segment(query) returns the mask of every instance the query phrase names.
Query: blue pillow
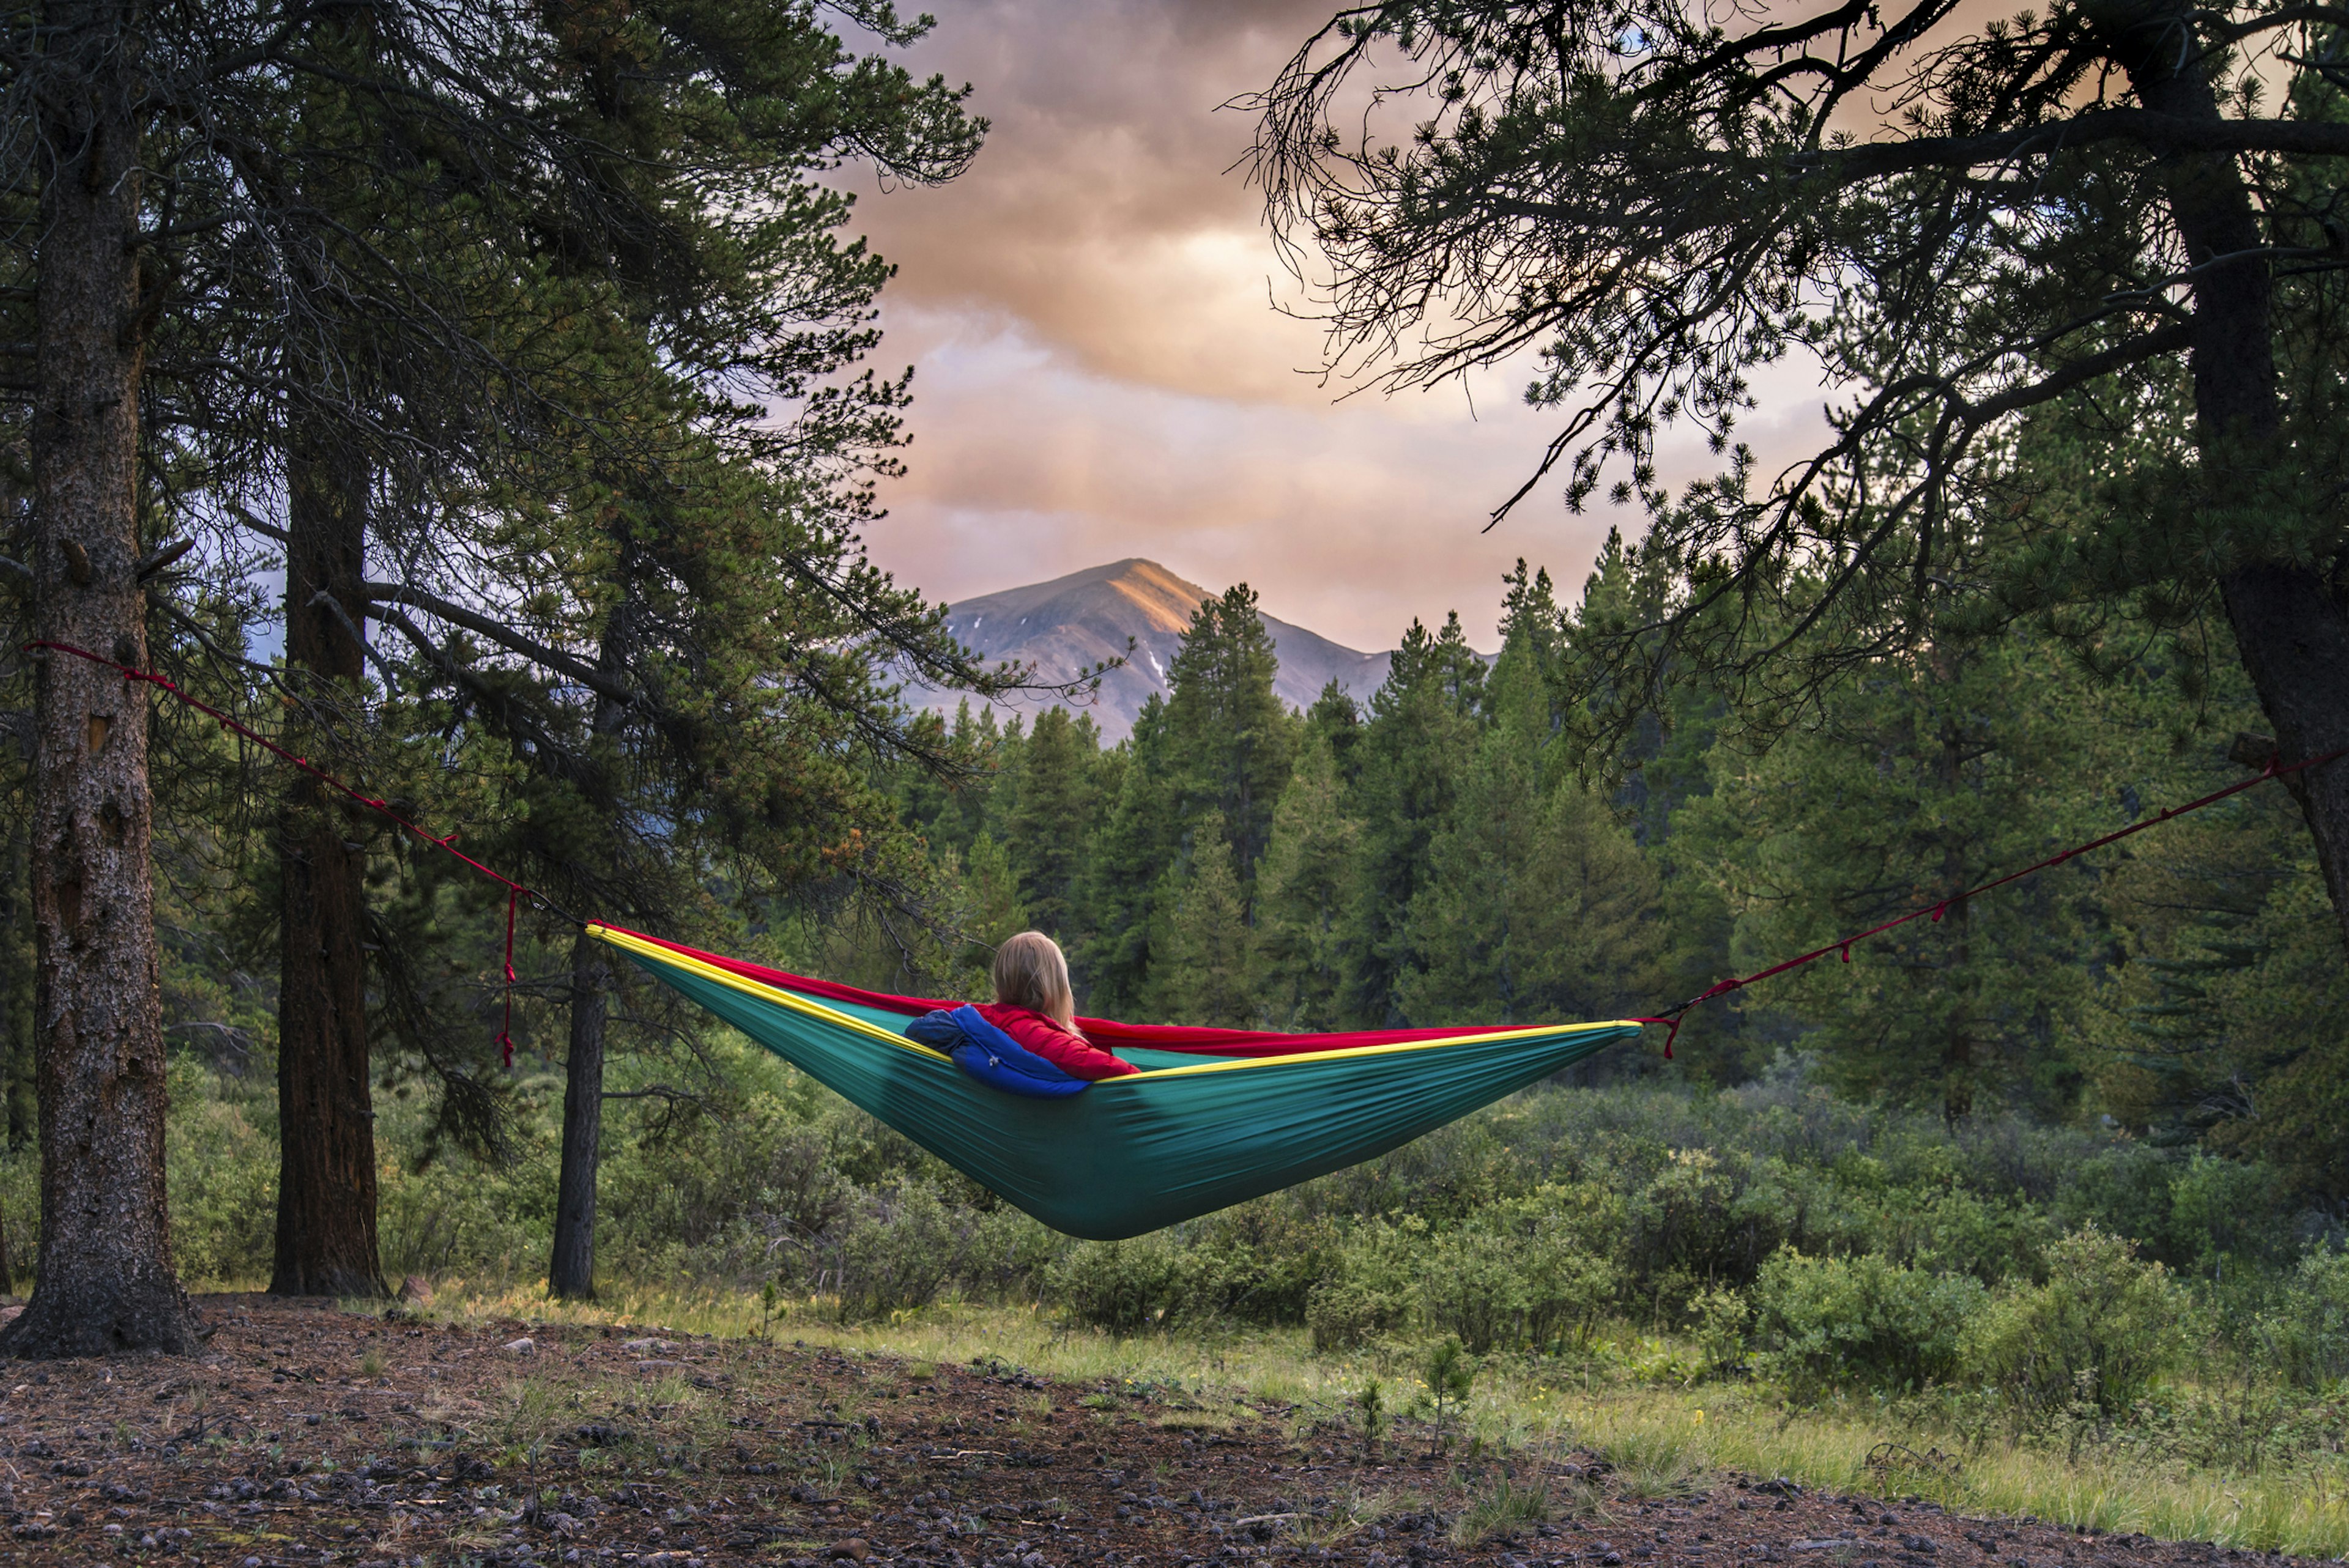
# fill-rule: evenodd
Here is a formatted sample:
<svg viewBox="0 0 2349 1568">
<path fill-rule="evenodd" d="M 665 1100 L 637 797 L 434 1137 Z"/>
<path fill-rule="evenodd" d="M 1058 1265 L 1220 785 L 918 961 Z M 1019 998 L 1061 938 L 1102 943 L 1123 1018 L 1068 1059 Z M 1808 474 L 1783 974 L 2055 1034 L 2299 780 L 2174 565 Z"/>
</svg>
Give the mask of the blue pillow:
<svg viewBox="0 0 2349 1568">
<path fill-rule="evenodd" d="M 906 1037 L 944 1055 L 950 1055 L 953 1050 L 965 1043 L 965 1035 L 956 1021 L 954 1010 L 936 1010 L 916 1018 L 904 1029 Z"/>
<path fill-rule="evenodd" d="M 1032 1052 L 983 1017 L 973 1006 L 965 1005 L 953 1009 L 934 1012 L 915 1020 L 905 1031 L 909 1038 L 946 1052 L 965 1073 L 993 1089 L 1026 1098 L 1061 1099 L 1084 1091 L 1091 1082 L 1069 1074 L 1051 1061 Z"/>
</svg>

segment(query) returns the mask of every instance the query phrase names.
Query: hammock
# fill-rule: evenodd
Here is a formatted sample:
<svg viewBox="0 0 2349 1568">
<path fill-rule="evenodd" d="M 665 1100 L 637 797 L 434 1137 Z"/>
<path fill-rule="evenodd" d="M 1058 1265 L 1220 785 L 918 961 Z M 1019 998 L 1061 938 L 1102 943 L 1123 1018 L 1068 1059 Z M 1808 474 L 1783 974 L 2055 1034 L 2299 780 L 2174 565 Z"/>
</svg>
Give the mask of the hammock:
<svg viewBox="0 0 2349 1568">
<path fill-rule="evenodd" d="M 1029 1099 L 988 1088 L 903 1031 L 916 1016 L 957 1004 L 884 995 L 765 968 L 593 922 L 588 934 L 624 951 L 643 969 L 1040 1222 L 1075 1237 L 1116 1241 L 1154 1230 L 1378 1156 L 1640 1031 L 1637 1021 L 1303 1036 L 1078 1020 L 1090 1040 L 1142 1068 L 1060 1099 Z"/>
</svg>

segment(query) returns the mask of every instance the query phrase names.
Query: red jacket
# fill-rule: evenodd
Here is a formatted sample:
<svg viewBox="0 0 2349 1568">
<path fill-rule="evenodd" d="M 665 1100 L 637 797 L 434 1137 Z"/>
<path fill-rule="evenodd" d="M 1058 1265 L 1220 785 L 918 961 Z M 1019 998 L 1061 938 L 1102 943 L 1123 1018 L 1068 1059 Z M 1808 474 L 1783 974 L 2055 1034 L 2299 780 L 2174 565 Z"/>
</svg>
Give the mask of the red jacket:
<svg viewBox="0 0 2349 1568">
<path fill-rule="evenodd" d="M 979 1015 L 1026 1049 L 1053 1063 L 1072 1077 L 1093 1080 L 1136 1073 L 1138 1068 L 1091 1045 L 1081 1033 L 1034 1010 L 1004 1004 L 984 1004 L 976 1007 Z"/>
</svg>

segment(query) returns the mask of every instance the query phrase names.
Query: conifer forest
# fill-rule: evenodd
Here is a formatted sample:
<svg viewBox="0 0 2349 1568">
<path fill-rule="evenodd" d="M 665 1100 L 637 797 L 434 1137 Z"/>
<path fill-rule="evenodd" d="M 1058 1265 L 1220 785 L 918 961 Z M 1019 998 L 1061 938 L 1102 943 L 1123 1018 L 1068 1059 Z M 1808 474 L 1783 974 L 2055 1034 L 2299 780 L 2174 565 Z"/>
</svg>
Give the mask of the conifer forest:
<svg viewBox="0 0 2349 1568">
<path fill-rule="evenodd" d="M 988 90 L 917 63 L 957 23 L 870 0 L 27 0 L 0 18 L 0 1526 L 28 1562 L 916 1562 L 955 1568 L 1277 1558 L 1511 1564 L 1640 1559 L 2118 1564 L 2118 1553 L 2349 1553 L 2349 100 L 2348 10 L 2074 0 L 2003 19 L 1944 0 L 1883 6 L 1395 0 L 1277 18 L 1278 59 L 1225 106 L 1262 253 L 1322 332 L 1331 385 L 1399 395 L 1502 373 L 1547 433 L 1439 528 L 1506 539 L 1541 507 L 1609 524 L 1595 559 L 1526 545 L 1478 599 L 1404 616 L 1378 684 L 1288 700 L 1254 572 L 1203 598 L 1132 727 L 1102 723 L 1102 682 L 1138 654 L 1054 673 L 966 646 L 936 584 L 877 563 L 924 405 L 881 327 L 896 267 L 865 235 L 863 202 L 951 189 L 988 156 Z M 1126 1241 L 1073 1240 L 593 936 L 590 923 L 895 996 L 989 1002 L 996 944 L 1040 930 L 1064 950 L 1081 1016 L 1294 1036 L 1642 1021 L 1640 1035 L 1371 1159 Z M 1827 414 L 1790 458 L 1748 441 L 1788 365 Z M 1294 523 L 1331 562 L 1365 547 L 1329 509 Z"/>
</svg>

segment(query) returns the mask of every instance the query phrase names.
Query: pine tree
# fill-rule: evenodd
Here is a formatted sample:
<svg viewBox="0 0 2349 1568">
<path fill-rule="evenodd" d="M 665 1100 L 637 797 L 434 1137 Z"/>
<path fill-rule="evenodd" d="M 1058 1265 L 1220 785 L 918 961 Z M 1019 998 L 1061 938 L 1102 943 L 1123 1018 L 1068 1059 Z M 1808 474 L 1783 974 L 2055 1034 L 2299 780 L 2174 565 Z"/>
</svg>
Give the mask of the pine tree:
<svg viewBox="0 0 2349 1568">
<path fill-rule="evenodd" d="M 1188 851 L 1163 880 L 1160 898 L 1164 934 L 1148 976 L 1154 1016 L 1197 1026 L 1256 1027 L 1259 1013 L 1251 983 L 1247 912 L 1232 846 L 1226 840 L 1220 815 L 1209 810 L 1192 826 Z"/>
<path fill-rule="evenodd" d="M 873 821 L 855 755 L 904 742 L 886 688 L 869 678 L 875 649 L 942 686 L 961 659 L 934 615 L 861 559 L 854 539 L 895 441 L 905 382 L 853 373 L 875 341 L 870 305 L 888 266 L 843 230 L 853 200 L 830 177 L 852 157 L 913 182 L 952 177 L 983 131 L 943 81 L 917 82 L 886 57 L 921 34 L 882 4 L 854 8 L 870 55 L 843 45 L 823 10 L 782 0 L 571 8 L 476 0 L 463 6 L 51 6 L 10 15 L 0 75 L 18 108 L 52 117 L 18 139 L 10 189 L 45 205 L 10 228 L 9 333 L 104 386 L 39 386 L 37 406 L 108 409 L 105 418 L 30 426 L 38 546 L 26 556 L 48 633 L 130 665 L 172 652 L 159 627 L 240 668 L 159 583 L 168 528 L 200 527 L 219 548 L 196 558 L 234 584 L 253 580 L 252 541 L 285 546 L 291 623 L 271 711 L 291 698 L 289 739 L 378 791 L 388 762 L 355 708 L 366 669 L 470 733 L 492 731 L 543 785 L 580 790 L 613 830 L 558 843 L 514 830 L 509 865 L 565 893 L 628 882 L 627 823 L 655 819 L 687 854 L 720 819 L 771 883 L 797 882 Z M 370 837 L 294 788 L 283 827 L 285 1239 L 278 1280 L 291 1289 L 371 1285 L 367 1010 L 371 919 L 360 876 Z M 143 1233 L 165 1222 L 162 1195 L 100 1191 L 160 1157 L 146 1095 L 103 1090 L 120 1144 L 117 1169 L 60 1174 L 50 1224 L 89 1212 L 138 1216 L 106 1244 L 71 1247 L 97 1273 L 44 1266 L 37 1305 L 8 1334 L 15 1348 L 142 1338 L 93 1295 L 119 1263 L 171 1345 L 184 1326 Z M 154 955 L 139 935 L 105 948 L 132 979 L 78 1037 L 104 1060 L 51 1053 L 67 1104 L 125 1067 L 158 1083 L 143 1037 Z M 61 879 L 141 931 L 148 785 L 127 776 L 107 822 L 125 882 Z M 787 687 L 809 741 L 791 769 L 736 764 Z M 48 779 L 94 714 L 87 671 L 42 682 L 73 714 L 44 744 Z M 617 669 L 599 665 L 610 618 L 629 603 L 647 611 Z M 144 769 L 143 721 L 124 721 L 109 768 Z M 593 708 L 616 702 L 633 732 L 599 749 Z M 61 622 L 53 573 L 69 579 L 80 611 Z M 744 793 L 702 811 L 730 771 Z M 81 1140 L 58 1114 L 44 1133 Z M 33 852 L 67 842 L 45 826 Z"/>
<path fill-rule="evenodd" d="M 976 715 L 968 699 L 959 703 L 950 729 L 927 717 L 916 722 L 937 738 L 930 742 L 947 767 L 899 769 L 896 773 L 901 820 L 925 839 L 933 853 L 966 855 L 979 833 L 1000 825 L 1002 814 L 998 807 L 1004 766 L 1002 741 L 991 705 L 981 704 Z"/>
<path fill-rule="evenodd" d="M 1662 913 L 1658 878 L 1626 830 L 1570 774 L 1545 781 L 1546 741 L 1554 711 L 1538 633 L 1519 621 L 1487 686 L 1495 717 L 1476 743 L 1440 830 L 1429 844 L 1425 881 L 1412 901 L 1406 927 L 1413 962 L 1396 980 L 1400 1008 L 1414 1025 L 1563 1022 L 1619 1016 L 1656 1006 Z"/>
<path fill-rule="evenodd" d="M 2019 613 L 2071 630 L 2143 614 L 2193 639 L 2223 619 L 2283 759 L 2308 762 L 2349 746 L 2349 470 L 2339 328 L 2349 270 L 2296 259 L 2323 247 L 2349 179 L 2341 75 L 2297 6 L 2120 0 L 1989 14 L 1940 0 L 1916 7 L 1613 8 L 1518 0 L 1391 0 L 1319 26 L 1261 95 L 1253 167 L 1277 233 L 1318 249 L 1330 365 L 1423 388 L 1539 348 L 1530 402 L 1557 411 L 1556 435 L 1496 516 L 1557 473 L 1573 506 L 1602 492 L 1641 503 L 1674 590 L 1588 671 L 1596 707 L 1636 721 L 1661 681 L 1697 679 L 1796 695 L 1966 639 L 2000 640 Z M 1808 452 L 1761 473 L 1733 426 L 1754 405 L 1751 372 L 1799 343 L 1820 355 L 1838 397 Z M 2069 426 L 2104 481 L 2047 513 L 2009 483 L 2019 436 L 2041 421 Z M 2310 768 L 2297 794 L 2340 928 L 2349 935 L 2349 766 Z M 1723 461 L 1722 473 L 1680 490 L 1660 478 L 1659 441 L 1694 422 Z M 1758 699 L 1748 709 L 1765 727 L 1800 719 L 1803 704 Z M 1986 514 L 2031 517 L 2003 535 L 1979 526 Z M 1392 97 L 1413 107 L 1366 118 L 1358 106 Z M 1755 620 L 1797 634 L 1755 641 Z"/>
<path fill-rule="evenodd" d="M 1085 882 L 1093 934 L 1083 949 L 1081 965 L 1094 989 L 1088 1005 L 1097 1013 L 1114 1016 L 1147 1004 L 1153 934 L 1162 882 L 1179 845 L 1181 826 L 1176 809 L 1175 759 L 1165 703 L 1154 693 L 1145 701 L 1128 740 L 1121 746 L 1117 791 L 1089 861 Z"/>
<path fill-rule="evenodd" d="M 1212 811 L 1220 818 L 1244 882 L 1252 879 L 1268 840 L 1273 810 L 1287 781 L 1295 748 L 1297 725 L 1272 688 L 1277 665 L 1274 645 L 1257 607 L 1257 595 L 1243 583 L 1201 603 L 1170 665 L 1167 722 L 1178 764 L 1179 817 L 1187 824 Z"/>
<path fill-rule="evenodd" d="M 2112 822 L 2077 780 L 2092 773 L 2094 727 L 2079 722 L 2087 691 L 2054 648 L 2020 635 L 1997 645 L 1936 650 L 1825 693 L 1817 723 L 1789 735 L 1759 759 L 1727 746 L 1713 748 L 1713 792 L 1682 808 L 1670 852 L 1692 873 L 1713 879 L 1736 916 L 1735 961 L 1750 968 L 1922 907 L 1940 913 L 1854 946 L 1848 962 L 1817 962 L 1780 980 L 1761 1002 L 1801 1022 L 1826 1080 L 1850 1092 L 1938 1110 L 1952 1120 L 2000 1103 L 2067 1111 L 2080 1090 L 2080 1064 L 2072 1049 L 2091 974 L 2094 868 L 2075 861 L 1972 902 L 1952 895 Z"/>
<path fill-rule="evenodd" d="M 1547 749 L 1565 728 L 1566 621 L 1556 602 L 1554 586 L 1546 567 L 1529 573 L 1526 562 L 1522 556 L 1504 580 L 1506 590 L 1500 632 L 1503 644 L 1502 660 L 1514 660 L 1524 666 L 1530 684 L 1528 690 L 1539 694 L 1536 744 Z M 1563 748 L 1546 752 L 1554 767 L 1569 759 Z"/>
<path fill-rule="evenodd" d="M 28 870 L 36 972 L 36 1021 L 43 1200 L 36 1285 L 28 1307 L 0 1334 L 0 1355 L 41 1356 L 198 1351 L 197 1329 L 175 1274 L 164 1180 L 165 1062 L 158 997 L 147 690 L 83 659 L 51 655 L 34 682 Z M 145 238 L 153 220 L 152 92 L 137 9 L 82 0 L 12 15 L 3 60 L 20 147 L 8 172 L 16 217 L 10 294 L 34 308 L 10 311 L 11 340 L 31 344 L 25 392 L 42 417 L 19 423 L 33 488 L 26 560 L 35 635 L 140 668 L 148 661 L 140 420 L 154 309 L 168 288 Z"/>
<path fill-rule="evenodd" d="M 1340 927 L 1352 882 L 1362 826 L 1345 813 L 1343 791 L 1330 735 L 1310 731 L 1275 811 L 1270 840 L 1257 873 L 1254 952 L 1255 989 L 1273 1027 L 1299 1032 L 1339 1027 L 1345 961 Z"/>
<path fill-rule="evenodd" d="M 2337 1020 L 2349 992 L 2349 973 L 2325 960 L 2332 931 L 2321 916 L 2322 883 L 2294 841 L 2293 803 L 2285 792 L 2261 790 L 2237 797 L 2137 841 L 2102 869 L 2100 901 L 2115 923 L 2121 961 L 2110 966 L 2084 1024 L 2094 1050 L 2087 1064 L 2102 1107 L 2127 1126 L 2147 1129 L 2165 1144 L 2204 1143 L 2258 1153 L 2292 1171 L 2303 1190 L 2349 1191 L 2338 1140 L 2304 1139 L 2310 1119 L 2344 1098 Z M 2178 795 L 2204 791 L 2225 776 L 2206 758 L 2174 789 Z"/>
<path fill-rule="evenodd" d="M 1720 743 L 1731 705 L 1724 692 L 1701 681 L 1671 681 L 1659 691 L 1609 691 L 1604 656 L 1587 645 L 1622 636 L 1624 627 L 1654 624 L 1671 585 L 1661 567 L 1609 530 L 1575 608 L 1560 616 L 1559 685 L 1568 692 L 1609 691 L 1597 705 L 1569 703 L 1560 714 L 1561 758 L 1594 788 L 1612 790 L 1609 801 L 1663 881 L 1665 950 L 1661 994 L 1676 1002 L 1699 994 L 1736 967 L 1731 954 L 1734 920 L 1719 884 L 1704 875 L 1701 858 L 1676 856 L 1669 849 L 1682 807 L 1712 792 L 1713 749 Z M 1676 1054 L 1685 1072 L 1727 1083 L 1744 1081 L 1765 1069 L 1784 1045 L 1784 1031 L 1739 993 L 1715 1001 L 1684 1016 Z M 1647 704 L 1627 726 L 1593 724 L 1590 706 L 1636 707 Z M 1726 603 L 1716 613 L 1733 617 L 1741 609 Z"/>
<path fill-rule="evenodd" d="M 968 954 L 966 961 L 983 972 L 990 967 L 993 945 L 1033 924 L 1032 914 L 1021 902 L 1015 868 L 1008 852 L 988 832 L 980 832 L 961 869 L 970 902 L 962 923 L 971 938 L 986 951 Z"/>
<path fill-rule="evenodd" d="M 1371 715 L 1355 749 L 1360 763 L 1346 809 L 1363 824 L 1359 863 L 1343 934 L 1347 975 L 1343 1009 L 1350 1020 L 1367 1027 L 1392 1025 L 1403 1016 L 1397 984 L 1413 954 L 1406 926 L 1412 902 L 1425 880 L 1430 840 L 1452 804 L 1458 777 L 1476 740 L 1485 666 L 1465 641 L 1455 612 L 1435 635 L 1415 620 L 1394 655 L 1391 676 L 1370 701 Z"/>
<path fill-rule="evenodd" d="M 1058 706 L 1042 709 L 1019 752 L 1017 764 L 1006 784 L 1015 792 L 1004 825 L 1005 847 L 1017 875 L 1020 899 L 1034 927 L 1054 937 L 1065 949 L 1081 954 L 1090 934 L 1082 887 L 1092 841 L 1098 830 L 1099 799 L 1093 768 L 1099 754 L 1098 732 L 1090 716 L 1073 719 L 1066 709 Z"/>
<path fill-rule="evenodd" d="M 1350 788 L 1357 772 L 1355 748 L 1361 738 L 1363 717 L 1361 706 L 1333 679 L 1325 686 L 1303 717 L 1308 738 L 1318 737 L 1329 746 L 1340 784 Z"/>
</svg>

